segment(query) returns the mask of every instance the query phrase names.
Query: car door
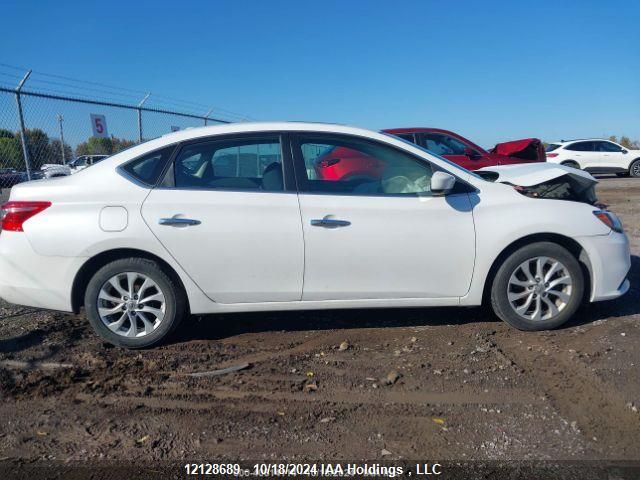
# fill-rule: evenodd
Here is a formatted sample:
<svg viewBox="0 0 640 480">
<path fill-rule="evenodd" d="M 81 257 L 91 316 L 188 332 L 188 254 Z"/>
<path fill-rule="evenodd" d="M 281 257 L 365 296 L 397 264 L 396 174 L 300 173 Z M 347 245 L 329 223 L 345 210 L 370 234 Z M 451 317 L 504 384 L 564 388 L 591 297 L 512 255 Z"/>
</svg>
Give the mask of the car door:
<svg viewBox="0 0 640 480">
<path fill-rule="evenodd" d="M 600 152 L 595 152 L 593 141 L 580 141 L 568 145 L 563 149 L 568 151 L 567 160 L 572 160 L 577 162 L 581 169 L 587 169 L 592 170 L 601 168 L 602 162 L 602 157 Z"/>
<path fill-rule="evenodd" d="M 470 187 L 463 182 L 458 182 L 455 192 L 445 197 L 431 196 L 429 182 L 435 167 L 405 151 L 381 142 L 352 136 L 321 133 L 301 133 L 296 136 L 293 147 L 305 245 L 305 263 L 303 300 L 338 300 L 458 297 L 467 293 L 470 284 L 475 255 L 475 237 L 470 199 L 467 191 Z M 376 158 L 385 168 L 373 172 L 367 177 L 328 180 L 315 176 L 311 167 L 325 150 L 344 148 L 359 152 L 363 156 Z"/>
<path fill-rule="evenodd" d="M 443 133 L 430 132 L 421 134 L 422 140 L 422 146 L 428 150 L 449 160 L 469 170 L 474 170 L 495 164 L 490 158 L 481 152 L 457 138 Z"/>
<path fill-rule="evenodd" d="M 144 220 L 163 245 L 208 297 L 219 303 L 239 303 L 299 301 L 302 294 L 303 257 L 304 247 L 298 202 L 292 178 L 286 181 L 284 172 L 290 169 L 290 154 L 283 154 L 281 135 L 270 135 L 217 137 L 180 146 L 161 184 L 152 190 L 141 208 Z"/>
<path fill-rule="evenodd" d="M 622 147 L 614 143 L 607 141 L 596 141 L 594 144 L 595 151 L 600 153 L 601 157 L 601 164 L 602 168 L 612 171 L 621 170 L 627 170 L 627 166 L 628 162 L 626 152 Z"/>
</svg>

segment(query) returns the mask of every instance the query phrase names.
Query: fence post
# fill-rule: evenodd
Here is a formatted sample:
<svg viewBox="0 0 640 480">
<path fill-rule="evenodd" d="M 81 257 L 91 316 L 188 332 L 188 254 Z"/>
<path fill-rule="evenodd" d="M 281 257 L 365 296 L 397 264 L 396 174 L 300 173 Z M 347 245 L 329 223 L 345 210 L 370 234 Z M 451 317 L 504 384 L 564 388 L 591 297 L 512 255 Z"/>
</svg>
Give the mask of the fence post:
<svg viewBox="0 0 640 480">
<path fill-rule="evenodd" d="M 22 79 L 18 85 L 15 90 L 16 100 L 18 112 L 20 128 L 22 149 L 24 158 L 27 175 L 28 180 L 31 180 L 31 168 L 27 145 L 26 140 L 26 131 L 22 106 L 20 93 L 22 88 L 32 72 L 29 70 Z"/>
<path fill-rule="evenodd" d="M 205 114 L 204 119 L 204 126 L 207 126 L 208 124 L 208 119 L 213 110 L 213 108 L 212 108 Z"/>
<path fill-rule="evenodd" d="M 142 108 L 144 104 L 149 97 L 151 93 L 147 93 L 146 95 L 138 105 L 137 109 L 138 111 L 138 121 L 139 139 L 139 143 L 143 142 L 142 118 Z"/>
<path fill-rule="evenodd" d="M 61 151 L 62 165 L 66 165 L 65 151 L 65 147 L 63 129 L 63 116 L 59 113 L 57 116 L 59 124 L 60 135 L 61 147 Z"/>
</svg>

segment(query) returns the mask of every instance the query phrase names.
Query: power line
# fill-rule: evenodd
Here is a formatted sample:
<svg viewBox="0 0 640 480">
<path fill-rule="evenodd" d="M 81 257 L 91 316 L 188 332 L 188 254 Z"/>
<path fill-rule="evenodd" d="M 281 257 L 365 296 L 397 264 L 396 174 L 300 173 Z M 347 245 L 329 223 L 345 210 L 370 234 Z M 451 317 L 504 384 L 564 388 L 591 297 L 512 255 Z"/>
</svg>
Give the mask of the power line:
<svg viewBox="0 0 640 480">
<path fill-rule="evenodd" d="M 103 83 L 78 79 L 62 75 L 55 74 L 34 70 L 28 85 L 33 83 L 59 86 L 74 89 L 89 91 L 133 99 L 137 99 L 149 92 L 141 90 L 114 86 Z M 188 108 L 193 109 L 197 107 L 207 111 L 213 108 L 214 112 L 218 112 L 222 113 L 226 116 L 235 117 L 241 119 L 253 119 L 246 115 L 223 108 L 203 103 L 180 99 L 173 97 L 162 95 L 153 94 L 149 101 L 158 105 L 171 105 L 183 108 Z M 78 95 L 78 92 L 57 90 L 46 87 L 37 86 L 38 89 L 55 93 L 62 93 L 66 95 Z M 0 66 L 14 70 L 23 72 L 28 70 L 26 68 L 0 62 Z M 19 79 L 21 76 L 0 72 L 0 75 Z M 73 84 L 65 83 L 46 79 L 51 78 L 73 82 Z M 42 76 L 46 77 L 44 80 L 37 77 Z M 88 87 L 82 85 L 90 85 L 97 88 Z M 86 94 L 81 93 L 79 95 L 86 96 Z M 112 97 L 109 101 L 115 100 Z"/>
</svg>

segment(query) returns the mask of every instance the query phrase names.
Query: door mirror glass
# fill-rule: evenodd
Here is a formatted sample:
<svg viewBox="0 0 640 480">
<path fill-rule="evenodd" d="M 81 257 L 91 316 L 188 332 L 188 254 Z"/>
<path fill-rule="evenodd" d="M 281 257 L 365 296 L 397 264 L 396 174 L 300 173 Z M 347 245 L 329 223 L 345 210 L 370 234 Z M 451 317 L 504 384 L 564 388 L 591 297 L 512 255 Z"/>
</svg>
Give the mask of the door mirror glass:
<svg viewBox="0 0 640 480">
<path fill-rule="evenodd" d="M 628 153 L 628 150 L 624 149 L 623 150 L 622 148 L 621 153 L 626 154 Z"/>
<path fill-rule="evenodd" d="M 454 176 L 448 173 L 441 171 L 437 171 L 432 174 L 430 185 L 431 193 L 434 195 L 438 195 L 440 196 L 445 195 L 453 189 L 455 184 L 456 180 Z"/>
</svg>

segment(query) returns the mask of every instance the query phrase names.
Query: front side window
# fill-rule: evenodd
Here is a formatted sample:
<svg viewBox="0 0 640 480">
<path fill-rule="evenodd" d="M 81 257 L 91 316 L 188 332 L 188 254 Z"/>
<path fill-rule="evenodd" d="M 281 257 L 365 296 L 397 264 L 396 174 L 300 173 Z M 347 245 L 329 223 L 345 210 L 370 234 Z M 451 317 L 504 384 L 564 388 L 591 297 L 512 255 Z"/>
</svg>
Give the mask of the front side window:
<svg viewBox="0 0 640 480">
<path fill-rule="evenodd" d="M 610 142 L 603 141 L 601 142 L 594 142 L 596 147 L 595 150 L 601 152 L 621 152 L 622 148 L 615 144 Z"/>
<path fill-rule="evenodd" d="M 467 147 L 464 143 L 448 135 L 433 133 L 428 133 L 424 135 L 425 145 L 426 149 L 438 155 L 464 155 Z"/>
<path fill-rule="evenodd" d="M 565 147 L 566 150 L 577 151 L 593 151 L 593 142 L 576 142 Z"/>
<path fill-rule="evenodd" d="M 417 159 L 396 149 L 380 143 L 357 138 L 336 136 L 324 136 L 319 134 L 299 137 L 299 152 L 304 162 L 304 172 L 299 187 L 301 191 L 320 193 L 375 195 L 403 195 L 430 194 L 430 182 L 432 174 L 432 167 L 428 162 Z"/>
<path fill-rule="evenodd" d="M 280 142 L 276 136 L 272 138 L 219 140 L 185 146 L 177 156 L 174 165 L 175 188 L 219 189 L 279 191 L 284 190 L 282 164 L 282 158 Z"/>
</svg>

